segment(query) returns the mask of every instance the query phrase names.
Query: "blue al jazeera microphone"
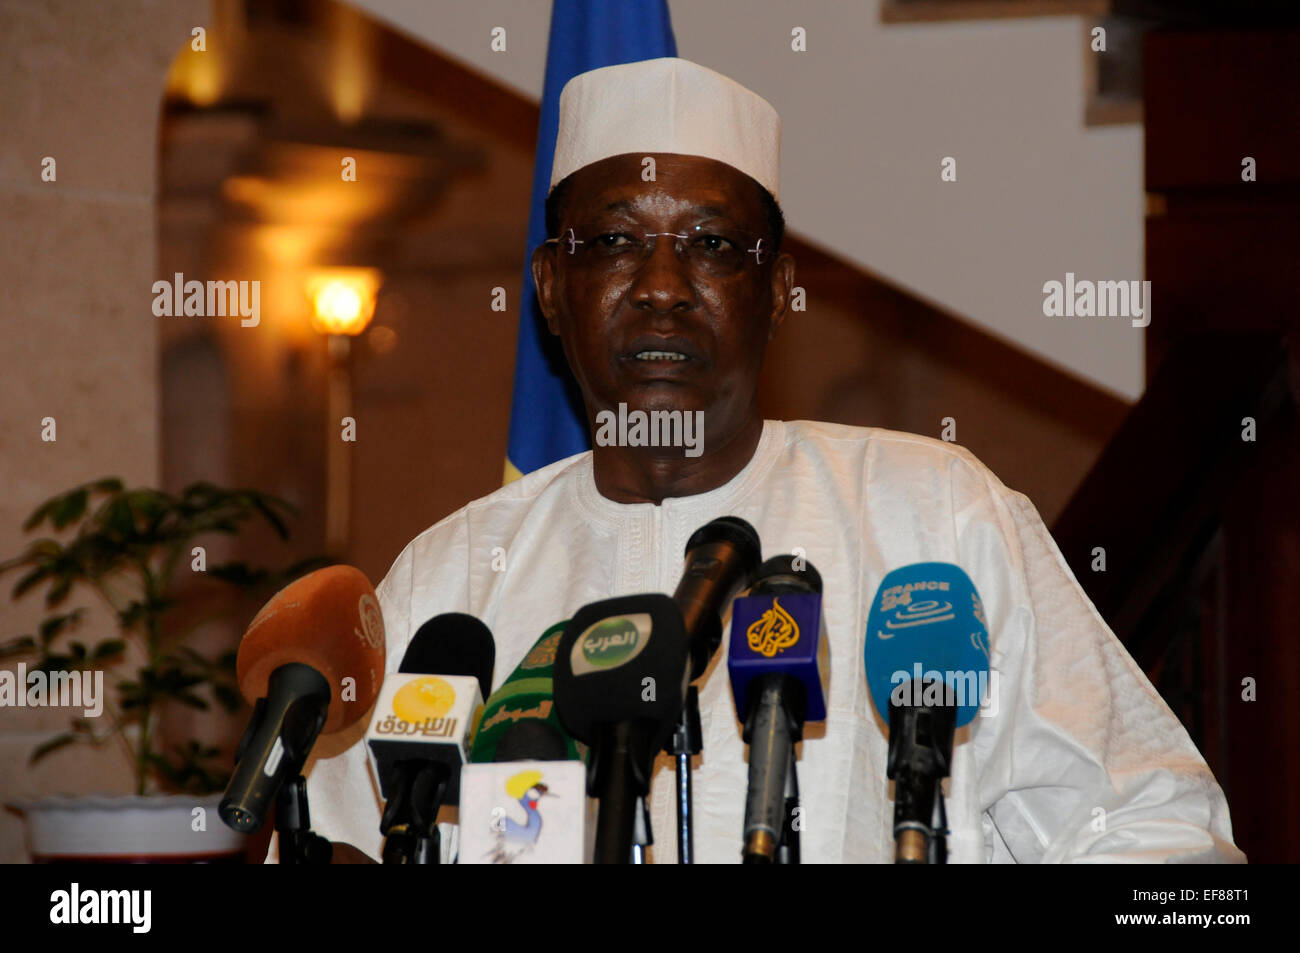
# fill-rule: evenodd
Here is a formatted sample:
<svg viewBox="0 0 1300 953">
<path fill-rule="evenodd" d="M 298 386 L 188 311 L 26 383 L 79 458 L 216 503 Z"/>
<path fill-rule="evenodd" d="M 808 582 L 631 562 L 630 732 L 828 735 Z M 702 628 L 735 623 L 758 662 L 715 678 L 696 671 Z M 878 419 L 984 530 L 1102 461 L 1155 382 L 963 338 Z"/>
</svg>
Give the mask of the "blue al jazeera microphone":
<svg viewBox="0 0 1300 953">
<path fill-rule="evenodd" d="M 749 771 L 741 854 L 745 863 L 799 863 L 798 823 L 794 823 L 798 792 L 794 744 L 800 740 L 805 722 L 825 721 L 829 668 L 828 643 L 822 632 L 822 580 L 814 567 L 803 558 L 786 555 L 771 558 L 760 566 L 748 594 L 733 601 L 728 670 L 737 713 L 743 727 L 743 740 L 749 744 Z"/>
<path fill-rule="evenodd" d="M 933 562 L 909 565 L 886 574 L 871 605 L 865 637 L 864 656 L 868 688 L 877 711 L 889 727 L 888 777 L 895 782 L 896 863 L 946 863 L 946 823 L 940 781 L 949 774 L 955 729 L 969 723 L 977 713 L 988 676 L 988 631 L 981 600 L 970 577 L 954 564 Z"/>
</svg>

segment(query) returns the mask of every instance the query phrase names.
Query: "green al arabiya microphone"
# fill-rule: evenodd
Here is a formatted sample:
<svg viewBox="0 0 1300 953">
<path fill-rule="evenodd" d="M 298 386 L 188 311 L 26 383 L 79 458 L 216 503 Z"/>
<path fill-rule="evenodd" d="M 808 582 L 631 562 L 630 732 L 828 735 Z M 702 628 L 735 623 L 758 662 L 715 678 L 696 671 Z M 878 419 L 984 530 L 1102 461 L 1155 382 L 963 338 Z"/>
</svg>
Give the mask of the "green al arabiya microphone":
<svg viewBox="0 0 1300 953">
<path fill-rule="evenodd" d="M 584 760 L 587 746 L 574 740 L 565 730 L 555 709 L 553 697 L 552 672 L 557 648 L 568 620 L 564 620 L 548 628 L 507 679 L 485 702 L 475 736 L 470 761 L 474 763 L 483 763 L 528 760 L 549 761 Z"/>
</svg>

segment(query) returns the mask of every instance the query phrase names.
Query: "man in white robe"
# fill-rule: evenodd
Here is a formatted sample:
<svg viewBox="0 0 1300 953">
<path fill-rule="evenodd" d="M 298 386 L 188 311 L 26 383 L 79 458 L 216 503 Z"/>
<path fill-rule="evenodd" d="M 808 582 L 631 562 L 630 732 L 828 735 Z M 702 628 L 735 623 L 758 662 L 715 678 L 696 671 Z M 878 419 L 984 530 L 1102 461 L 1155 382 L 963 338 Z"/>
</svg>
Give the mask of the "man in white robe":
<svg viewBox="0 0 1300 953">
<path fill-rule="evenodd" d="M 594 434 L 601 414 L 620 407 L 702 414 L 702 448 L 645 447 L 598 440 L 594 450 L 552 464 L 469 504 L 413 539 L 377 589 L 387 628 L 388 671 L 395 671 L 414 631 L 440 612 L 468 612 L 483 620 L 496 636 L 496 688 L 548 628 L 590 602 L 625 594 L 674 591 L 682 572 L 686 540 L 719 515 L 741 516 L 758 530 L 765 558 L 786 552 L 805 556 L 821 573 L 831 664 L 827 721 L 806 731 L 799 762 L 803 862 L 887 862 L 893 859 L 893 802 L 886 774 L 887 732 L 871 703 L 862 665 L 870 601 L 887 572 L 916 562 L 950 562 L 969 574 L 982 598 L 990 635 L 990 695 L 981 714 L 956 734 L 947 799 L 950 862 L 1240 861 L 1222 792 L 1189 736 L 1088 601 L 1027 497 L 1008 489 L 964 448 L 914 435 L 824 423 L 763 421 L 754 402 L 761 357 L 786 312 L 794 267 L 772 226 L 780 124 L 771 105 L 728 79 L 682 60 L 664 59 L 584 73 L 565 88 L 552 185 L 566 182 L 549 212 L 556 238 L 533 257 L 539 300 L 581 387 Z M 747 775 L 746 751 L 726 676 L 726 642 L 699 683 L 704 748 L 694 773 L 695 849 L 699 862 L 739 862 Z M 321 738 L 308 777 L 314 830 L 379 857 L 381 803 L 357 728 L 345 738 Z M 659 757 L 650 796 L 654 862 L 675 862 L 674 776 L 670 757 Z"/>
</svg>

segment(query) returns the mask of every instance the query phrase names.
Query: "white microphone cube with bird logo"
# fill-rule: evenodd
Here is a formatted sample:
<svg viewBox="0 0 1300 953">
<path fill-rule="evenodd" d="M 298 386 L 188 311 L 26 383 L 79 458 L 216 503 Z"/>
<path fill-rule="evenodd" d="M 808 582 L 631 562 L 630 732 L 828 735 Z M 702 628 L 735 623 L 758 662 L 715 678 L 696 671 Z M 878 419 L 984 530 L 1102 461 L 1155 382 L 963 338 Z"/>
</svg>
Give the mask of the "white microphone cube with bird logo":
<svg viewBox="0 0 1300 953">
<path fill-rule="evenodd" d="M 459 864 L 511 863 L 516 864 L 562 863 L 581 864 L 591 856 L 587 837 L 589 808 L 586 792 L 586 770 L 581 761 L 521 761 L 466 765 L 462 772 L 459 817 Z"/>
</svg>

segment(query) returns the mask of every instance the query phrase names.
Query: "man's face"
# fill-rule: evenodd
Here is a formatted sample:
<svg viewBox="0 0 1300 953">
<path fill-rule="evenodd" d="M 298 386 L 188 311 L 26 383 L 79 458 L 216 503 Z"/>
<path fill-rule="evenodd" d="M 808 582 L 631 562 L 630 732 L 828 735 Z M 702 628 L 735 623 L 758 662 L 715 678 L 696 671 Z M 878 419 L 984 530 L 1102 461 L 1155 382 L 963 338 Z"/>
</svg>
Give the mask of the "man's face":
<svg viewBox="0 0 1300 953">
<path fill-rule="evenodd" d="M 648 254 L 614 263 L 616 256 L 591 252 L 569 255 L 564 245 L 542 245 L 532 264 L 540 303 L 551 332 L 561 336 L 565 354 L 581 388 L 590 415 L 626 404 L 628 409 L 704 411 L 705 448 L 736 433 L 752 413 L 758 377 L 767 342 L 781 323 L 793 280 L 793 261 L 787 254 L 756 264 L 756 256 L 742 248 L 743 264 L 733 272 L 704 265 L 684 247 L 679 255 L 674 238 L 659 234 Z M 575 172 L 561 223 L 561 235 L 572 227 L 580 236 L 601 233 L 689 233 L 696 225 L 764 239 L 763 248 L 772 243 L 758 185 L 738 170 L 712 159 L 672 154 L 655 154 L 655 181 L 642 181 L 642 154 L 630 154 L 606 159 Z M 653 351 L 674 353 L 686 358 L 670 360 L 646 356 Z"/>
</svg>

